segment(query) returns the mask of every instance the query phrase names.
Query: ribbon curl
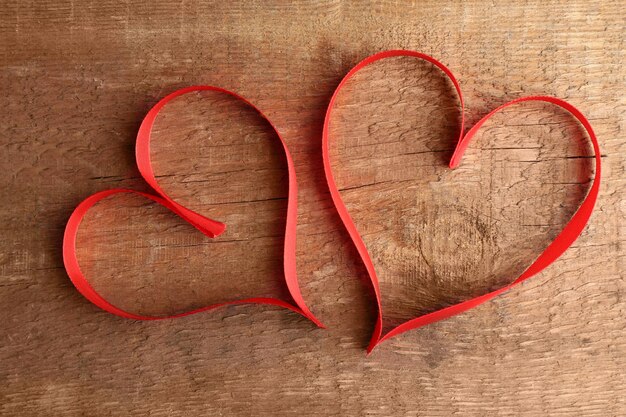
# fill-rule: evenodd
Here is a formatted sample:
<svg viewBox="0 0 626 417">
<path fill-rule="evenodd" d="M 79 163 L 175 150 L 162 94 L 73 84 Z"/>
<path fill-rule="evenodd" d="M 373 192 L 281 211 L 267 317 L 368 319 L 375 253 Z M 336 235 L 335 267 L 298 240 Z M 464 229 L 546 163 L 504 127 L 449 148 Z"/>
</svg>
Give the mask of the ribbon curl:
<svg viewBox="0 0 626 417">
<path fill-rule="evenodd" d="M 324 171 L 333 202 L 365 266 L 374 290 L 378 313 L 374 330 L 367 350 L 368 354 L 381 342 L 405 332 L 454 316 L 477 306 L 503 293 L 541 271 L 557 259 L 579 236 L 588 222 L 592 212 L 598 195 L 601 175 L 601 154 L 596 136 L 590 123 L 584 115 L 572 105 L 561 99 L 548 96 L 531 96 L 519 98 L 506 103 L 491 111 L 465 133 L 465 107 L 460 85 L 450 70 L 443 64 L 432 57 L 419 52 L 402 50 L 391 50 L 375 54 L 366 58 L 353 67 L 341 81 L 334 92 L 329 103 L 324 122 L 322 140 Z M 329 150 L 329 129 L 332 110 L 339 92 L 342 88 L 358 71 L 375 62 L 388 58 L 402 56 L 423 59 L 437 66 L 451 81 L 458 95 L 461 106 L 460 132 L 457 144 L 449 164 L 452 170 L 460 164 L 462 157 L 470 142 L 482 125 L 495 114 L 505 108 L 522 102 L 537 101 L 551 103 L 571 113 L 582 125 L 589 136 L 595 155 L 596 173 L 589 192 L 576 212 L 554 240 L 524 272 L 511 283 L 499 289 L 471 299 L 404 322 L 383 335 L 383 318 L 380 289 L 378 279 L 373 262 L 361 237 L 341 197 L 332 172 Z"/>
<path fill-rule="evenodd" d="M 229 305 L 246 303 L 275 305 L 291 310 L 307 318 L 320 327 L 325 327 L 310 311 L 301 295 L 296 273 L 296 257 L 297 188 L 294 164 L 285 142 L 273 124 L 262 112 L 246 99 L 230 91 L 218 87 L 208 86 L 190 86 L 176 91 L 163 98 L 148 112 L 139 129 L 136 142 L 136 160 L 140 173 L 153 190 L 154 194 L 125 189 L 111 189 L 91 195 L 79 204 L 69 218 L 64 234 L 63 247 L 63 257 L 66 270 L 72 282 L 81 294 L 97 306 L 110 313 L 126 318 L 138 320 L 159 320 L 183 317 Z M 89 283 L 80 268 L 76 254 L 76 236 L 82 220 L 89 209 L 101 200 L 115 194 L 130 193 L 149 199 L 167 208 L 210 238 L 215 238 L 225 231 L 226 225 L 218 221 L 207 218 L 181 205 L 168 196 L 159 185 L 154 174 L 150 157 L 150 143 L 152 127 L 159 112 L 168 102 L 182 95 L 199 91 L 213 91 L 229 95 L 253 108 L 257 113 L 269 123 L 281 142 L 286 157 L 288 173 L 288 202 L 286 218 L 284 250 L 283 255 L 284 275 L 288 290 L 295 304 L 269 297 L 255 297 L 214 304 L 182 313 L 166 316 L 145 316 L 123 310 L 113 305 L 103 298 Z"/>
</svg>

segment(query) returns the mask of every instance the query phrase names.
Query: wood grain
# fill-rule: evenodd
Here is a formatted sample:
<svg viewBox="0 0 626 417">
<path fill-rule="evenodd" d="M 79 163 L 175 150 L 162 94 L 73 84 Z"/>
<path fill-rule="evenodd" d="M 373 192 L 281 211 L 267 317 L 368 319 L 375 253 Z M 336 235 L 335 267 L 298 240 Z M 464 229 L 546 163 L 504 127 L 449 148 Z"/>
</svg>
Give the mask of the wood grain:
<svg viewBox="0 0 626 417">
<path fill-rule="evenodd" d="M 124 415 L 423 416 L 621 416 L 626 414 L 625 225 L 626 112 L 624 56 L 624 1 L 590 2 L 418 2 L 126 2 L 7 1 L 0 8 L 0 164 L 4 174 L 0 179 L 0 336 L 0 415 Z M 520 95 L 549 94 L 569 100 L 589 117 L 601 142 L 605 176 L 597 209 L 583 235 L 555 264 L 530 281 L 473 311 L 387 341 L 369 358 L 363 353 L 373 327 L 374 309 L 362 265 L 331 203 L 321 166 L 321 124 L 330 95 L 345 72 L 366 55 L 389 48 L 415 49 L 433 55 L 449 66 L 462 83 L 470 125 L 495 106 Z M 591 152 L 579 127 L 565 114 L 545 105 L 525 104 L 498 115 L 479 134 L 456 171 L 445 167 L 458 133 L 458 104 L 452 88 L 431 65 L 410 59 L 392 59 L 364 69 L 342 90 L 331 123 L 333 165 L 343 196 L 378 267 L 388 325 L 478 294 L 513 279 L 563 226 L 587 190 L 593 173 Z M 66 220 L 77 203 L 91 193 L 112 187 L 146 188 L 134 165 L 134 137 L 143 115 L 162 95 L 193 83 L 218 85 L 241 93 L 266 113 L 286 140 L 295 161 L 299 184 L 298 273 L 305 300 L 328 327 L 326 331 L 283 309 L 241 305 L 173 321 L 135 322 L 104 314 L 79 295 L 66 277 L 61 258 L 61 239 Z M 286 192 L 285 160 L 270 126 L 248 108 L 217 93 L 181 97 L 166 107 L 156 122 L 152 150 L 155 170 L 166 191 L 192 208 L 228 223 L 228 233 L 211 241 L 164 210 L 135 197 L 111 197 L 91 211 L 79 233 L 80 263 L 99 290 L 119 306 L 148 314 L 163 314 L 248 295 L 286 296 L 280 269 Z"/>
</svg>

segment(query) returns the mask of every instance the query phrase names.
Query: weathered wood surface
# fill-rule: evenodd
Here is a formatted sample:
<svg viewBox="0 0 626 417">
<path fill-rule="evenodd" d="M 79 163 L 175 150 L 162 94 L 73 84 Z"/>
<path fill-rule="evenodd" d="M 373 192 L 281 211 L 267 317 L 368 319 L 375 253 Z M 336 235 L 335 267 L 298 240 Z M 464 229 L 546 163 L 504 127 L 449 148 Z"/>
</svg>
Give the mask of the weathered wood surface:
<svg viewBox="0 0 626 417">
<path fill-rule="evenodd" d="M 4 172 L 0 180 L 0 318 L 0 415 L 296 415 L 447 416 L 626 415 L 625 222 L 625 2 L 590 3 L 579 1 L 440 4 L 320 2 L 122 4 L 106 1 L 83 4 L 47 0 L 42 2 L 4 1 L 0 10 L 0 163 Z M 554 265 L 530 281 L 473 311 L 387 341 L 368 358 L 363 354 L 373 326 L 373 304 L 361 263 L 333 208 L 323 177 L 320 146 L 321 124 L 329 96 L 345 72 L 366 55 L 389 48 L 415 49 L 432 55 L 448 65 L 462 82 L 470 124 L 503 101 L 529 94 L 554 94 L 579 107 L 591 120 L 603 147 L 604 181 L 597 209 L 582 237 Z M 522 105 L 495 117 L 471 145 L 460 168 L 451 172 L 445 165 L 458 134 L 458 104 L 451 85 L 429 64 L 405 58 L 385 61 L 363 70 L 341 93 L 331 124 L 333 166 L 345 200 L 377 266 L 389 325 L 502 285 L 524 269 L 565 223 L 588 189 L 593 173 L 592 154 L 580 129 L 567 115 L 541 104 Z M 138 322 L 120 319 L 98 310 L 75 291 L 63 269 L 60 246 L 64 225 L 74 205 L 92 192 L 114 187 L 146 188 L 134 165 L 134 137 L 142 116 L 155 101 L 180 86 L 212 83 L 239 92 L 265 112 L 285 138 L 296 164 L 299 188 L 298 271 L 305 300 L 329 328 L 324 331 L 285 309 L 241 305 L 174 321 Z M 141 313 L 164 314 L 249 295 L 286 296 L 281 273 L 282 232 L 286 201 L 286 172 L 280 145 L 266 122 L 244 106 L 213 92 L 176 99 L 156 120 L 152 150 L 155 170 L 166 191 L 192 208 L 229 224 L 227 234 L 212 241 L 164 210 L 135 197 L 113 197 L 97 205 L 79 232 L 80 262 L 96 288 L 117 305 Z"/>
</svg>

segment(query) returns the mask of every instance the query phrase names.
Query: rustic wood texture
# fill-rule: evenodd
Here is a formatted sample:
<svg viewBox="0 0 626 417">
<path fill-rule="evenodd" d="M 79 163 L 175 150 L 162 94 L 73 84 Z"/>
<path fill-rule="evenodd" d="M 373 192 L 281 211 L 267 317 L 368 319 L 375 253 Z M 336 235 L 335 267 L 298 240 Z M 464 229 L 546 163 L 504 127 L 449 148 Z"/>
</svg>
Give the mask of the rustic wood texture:
<svg viewBox="0 0 626 417">
<path fill-rule="evenodd" d="M 626 139 L 625 3 L 576 1 L 484 3 L 396 2 L 135 2 L 4 1 L 0 10 L 0 201 L 0 338 L 0 415 L 179 416 L 198 415 L 353 416 L 621 416 L 626 415 L 625 187 Z M 581 238 L 549 269 L 501 297 L 467 313 L 391 339 L 366 358 L 364 350 L 372 330 L 375 309 L 362 264 L 331 203 L 321 164 L 321 124 L 330 95 L 345 72 L 366 55 L 390 48 L 414 49 L 433 55 L 450 67 L 462 83 L 470 125 L 498 104 L 522 95 L 547 94 L 566 99 L 586 113 L 600 137 L 605 174 L 597 209 Z M 580 127 L 567 115 L 547 105 L 524 104 L 497 115 L 476 138 L 456 171 L 446 167 L 458 133 L 459 105 L 450 83 L 430 64 L 404 58 L 382 61 L 360 72 L 341 93 L 331 122 L 332 162 L 340 189 L 379 271 L 387 326 L 500 286 L 518 275 L 563 227 L 587 191 L 593 174 L 592 152 Z M 304 298 L 329 329 L 323 330 L 283 308 L 235 306 L 178 320 L 147 322 L 124 320 L 102 312 L 77 293 L 62 267 L 61 242 L 66 220 L 77 203 L 91 193 L 114 187 L 147 189 L 134 164 L 134 137 L 144 113 L 160 98 L 179 87 L 196 84 L 218 85 L 241 93 L 266 113 L 286 140 L 295 162 L 299 184 L 298 272 Z M 152 150 L 155 171 L 165 190 L 188 207 L 229 224 L 226 234 L 211 241 L 168 212 L 135 196 L 114 196 L 98 204 L 87 217 L 78 235 L 80 264 L 97 289 L 118 306 L 147 315 L 173 313 L 214 302 L 256 295 L 287 297 L 281 270 L 287 180 L 283 150 L 269 125 L 246 106 L 215 92 L 176 98 L 156 120 Z"/>
</svg>

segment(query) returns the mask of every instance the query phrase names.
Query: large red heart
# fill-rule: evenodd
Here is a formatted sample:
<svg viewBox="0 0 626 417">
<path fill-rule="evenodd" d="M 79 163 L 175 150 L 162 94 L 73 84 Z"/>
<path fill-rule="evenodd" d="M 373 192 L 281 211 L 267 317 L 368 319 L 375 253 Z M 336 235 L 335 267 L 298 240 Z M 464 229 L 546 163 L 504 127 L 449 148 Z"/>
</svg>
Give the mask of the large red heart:
<svg viewBox="0 0 626 417">
<path fill-rule="evenodd" d="M 464 132 L 464 105 L 460 86 L 450 70 L 432 57 L 418 52 L 398 50 L 391 50 L 370 56 L 352 68 L 339 84 L 330 101 L 325 118 L 322 140 L 324 168 L 331 195 L 336 208 L 365 266 L 373 287 L 378 311 L 375 328 L 367 350 L 369 354 L 380 342 L 409 330 L 418 328 L 450 317 L 482 304 L 541 271 L 557 259 L 578 237 L 587 223 L 593 209 L 599 191 L 601 172 L 601 162 L 598 142 L 590 124 L 581 112 L 568 103 L 560 99 L 546 96 L 533 96 L 520 98 L 504 104 L 492 111 L 480 120 L 468 131 Z M 461 108 L 460 136 L 449 165 L 451 169 L 459 165 L 461 158 L 469 143 L 482 125 L 496 113 L 506 107 L 525 101 L 540 101 L 557 105 L 572 114 L 582 125 L 589 135 L 595 154 L 596 172 L 593 182 L 587 195 L 576 212 L 554 240 L 524 272 L 511 283 L 496 290 L 480 296 L 404 322 L 383 335 L 383 320 L 380 288 L 375 268 L 369 253 L 342 199 L 333 175 L 329 153 L 329 129 L 332 110 L 339 91 L 353 75 L 366 66 L 382 59 L 399 56 L 412 57 L 428 61 L 443 71 L 453 84 L 459 97 Z"/>
<path fill-rule="evenodd" d="M 320 321 L 309 311 L 300 292 L 297 279 L 295 254 L 296 246 L 297 190 L 295 171 L 291 157 L 285 143 L 273 125 L 258 109 L 245 99 L 229 91 L 217 87 L 205 86 L 194 86 L 175 91 L 161 100 L 148 112 L 139 129 L 136 144 L 136 159 L 140 173 L 154 191 L 154 193 L 146 193 L 125 189 L 113 189 L 100 192 L 90 196 L 78 205 L 72 214 L 66 227 L 63 245 L 63 254 L 65 266 L 70 278 L 79 291 L 89 300 L 106 311 L 127 318 L 142 320 L 153 320 L 180 317 L 213 309 L 228 304 L 251 303 L 276 305 L 292 310 L 306 317 L 322 328 Z M 213 91 L 226 94 L 240 100 L 250 107 L 269 123 L 281 142 L 287 163 L 288 175 L 288 196 L 285 231 L 283 258 L 284 275 L 288 290 L 295 304 L 280 299 L 264 297 L 255 297 L 215 304 L 178 314 L 167 316 L 150 316 L 131 313 L 113 305 L 102 297 L 90 284 L 82 272 L 77 259 L 76 248 L 77 233 L 82 220 L 91 207 L 104 198 L 121 193 L 132 193 L 149 199 L 169 209 L 210 238 L 216 237 L 223 233 L 226 227 L 223 223 L 205 217 L 181 205 L 168 196 L 159 185 L 154 174 L 150 157 L 150 144 L 151 132 L 158 113 L 170 101 L 185 94 L 200 91 Z"/>
</svg>

